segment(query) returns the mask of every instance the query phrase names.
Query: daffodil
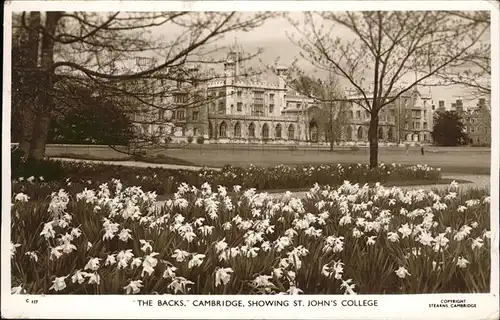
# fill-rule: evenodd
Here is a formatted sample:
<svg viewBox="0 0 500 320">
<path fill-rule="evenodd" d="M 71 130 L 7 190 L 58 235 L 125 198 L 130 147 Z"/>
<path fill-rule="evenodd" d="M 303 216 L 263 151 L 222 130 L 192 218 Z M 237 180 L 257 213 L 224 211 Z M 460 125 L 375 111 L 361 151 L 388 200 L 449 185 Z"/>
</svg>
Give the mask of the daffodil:
<svg viewBox="0 0 500 320">
<path fill-rule="evenodd" d="M 140 292 L 140 288 L 142 288 L 143 287 L 142 280 L 133 280 L 135 281 L 130 281 L 130 283 L 126 286 L 122 288 L 125 289 L 127 295 L 128 294 L 136 294 Z"/>
<path fill-rule="evenodd" d="M 411 276 L 411 275 L 405 267 L 399 267 L 395 272 L 398 277 L 402 279 L 403 279 L 407 276 Z"/>
<path fill-rule="evenodd" d="M 470 262 L 464 258 L 463 257 L 459 257 L 457 260 L 457 266 L 460 268 L 465 268 L 468 266 L 466 265 L 470 263 Z"/>
<path fill-rule="evenodd" d="M 188 263 L 188 268 L 190 269 L 194 267 L 200 266 L 203 262 L 203 260 L 205 257 L 205 255 L 203 254 L 194 254 L 191 259 Z"/>
<path fill-rule="evenodd" d="M 220 285 L 225 285 L 229 282 L 231 277 L 231 273 L 233 273 L 234 272 L 232 268 L 217 268 L 215 274 L 215 286 L 217 287 Z"/>
<path fill-rule="evenodd" d="M 163 278 L 174 278 L 176 276 L 175 271 L 178 269 L 174 266 L 167 266 L 163 274 Z"/>
<path fill-rule="evenodd" d="M 29 196 L 23 193 L 19 193 L 14 197 L 15 201 L 22 202 L 28 202 L 30 198 Z"/>
<path fill-rule="evenodd" d="M 62 276 L 64 277 L 57 277 L 53 280 L 52 285 L 49 289 L 49 290 L 60 291 L 64 290 L 66 287 L 65 278 L 66 280 L 67 276 Z"/>
<path fill-rule="evenodd" d="M 174 290 L 174 294 L 178 292 L 185 294 L 189 289 L 187 286 L 191 284 L 195 284 L 193 282 L 188 280 L 183 277 L 177 277 L 173 279 L 173 281 L 167 287 Z"/>
</svg>

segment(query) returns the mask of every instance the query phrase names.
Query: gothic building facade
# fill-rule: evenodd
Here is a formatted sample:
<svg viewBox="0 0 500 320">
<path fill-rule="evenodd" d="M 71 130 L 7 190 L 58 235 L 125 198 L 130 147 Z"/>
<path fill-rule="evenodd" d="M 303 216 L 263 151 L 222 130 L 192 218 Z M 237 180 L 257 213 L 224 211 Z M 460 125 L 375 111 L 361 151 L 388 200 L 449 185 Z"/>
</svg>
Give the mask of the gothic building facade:
<svg viewBox="0 0 500 320">
<path fill-rule="evenodd" d="M 157 104 L 164 107 L 149 112 L 148 121 L 142 121 L 139 130 L 145 133 L 159 133 L 159 142 L 164 142 L 166 137 L 173 142 L 187 142 L 200 141 L 201 136 L 203 143 L 255 143 L 278 144 L 308 144 L 327 143 L 328 130 L 325 125 L 325 114 L 314 100 L 300 94 L 288 87 L 284 79 L 287 71 L 286 67 L 277 67 L 274 83 L 261 77 L 248 76 L 241 72 L 242 62 L 237 51 L 230 51 L 224 64 L 224 73 L 201 85 L 177 83 L 176 88 L 170 88 L 168 97 L 159 97 Z M 379 142 L 383 144 L 414 143 L 431 143 L 431 137 L 433 113 L 430 97 L 415 89 L 410 92 L 404 93 L 380 111 L 378 134 Z M 368 144 L 369 113 L 355 102 L 361 100 L 359 95 L 346 92 L 347 101 L 342 102 L 345 115 L 341 123 L 336 124 L 341 127 L 335 139 L 338 144 Z M 135 120 L 146 117 L 139 112 L 134 115 Z M 157 86 L 166 86 L 157 80 Z"/>
</svg>

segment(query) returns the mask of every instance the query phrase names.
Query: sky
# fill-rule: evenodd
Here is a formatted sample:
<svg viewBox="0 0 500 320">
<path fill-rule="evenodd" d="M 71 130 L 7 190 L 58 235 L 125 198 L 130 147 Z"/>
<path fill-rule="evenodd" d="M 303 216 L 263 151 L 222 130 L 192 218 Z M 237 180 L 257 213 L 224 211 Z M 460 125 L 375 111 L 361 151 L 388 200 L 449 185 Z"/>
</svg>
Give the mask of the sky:
<svg viewBox="0 0 500 320">
<path fill-rule="evenodd" d="M 304 59 L 300 59 L 300 48 L 290 41 L 289 35 L 295 38 L 300 37 L 287 19 L 283 17 L 277 17 L 268 20 L 261 26 L 246 32 L 232 32 L 225 35 L 221 40 L 217 42 L 217 46 L 228 46 L 236 42 L 247 52 L 256 52 L 260 47 L 265 51 L 256 59 L 251 62 L 252 66 L 262 69 L 267 65 L 273 65 L 278 57 L 281 65 L 290 65 L 295 59 L 299 59 L 299 64 L 303 70 L 317 76 L 312 65 Z M 465 95 L 463 87 L 443 87 L 421 88 L 424 93 L 431 94 L 434 101 L 445 100 L 447 107 L 457 99 Z M 181 31 L 174 29 L 170 23 L 169 25 L 163 27 L 159 27 L 153 30 L 153 36 L 171 37 Z M 340 36 L 344 40 L 348 41 L 353 39 L 354 35 L 344 28 L 335 27 L 332 33 L 332 37 Z M 303 16 L 303 12 L 288 12 L 288 16 L 294 20 L 302 20 Z M 341 86 L 350 86 L 347 80 L 340 78 Z M 225 56 L 226 52 L 225 50 L 218 53 L 219 57 Z M 413 75 L 407 81 L 413 81 Z M 465 102 L 466 107 L 469 102 Z"/>
<path fill-rule="evenodd" d="M 291 42 L 289 36 L 299 36 L 293 27 L 284 17 L 278 17 L 266 21 L 262 26 L 247 32 L 234 32 L 226 34 L 223 39 L 217 42 L 218 46 L 227 46 L 232 44 L 236 41 L 247 52 L 254 52 L 261 47 L 264 51 L 258 58 L 263 62 L 254 61 L 253 64 L 260 65 L 272 65 L 279 56 L 280 64 L 287 65 L 293 62 L 297 58 L 301 59 L 299 55 L 300 50 L 295 44 Z M 466 95 L 463 88 L 446 86 L 448 87 L 430 87 L 421 88 L 424 93 L 431 94 L 437 105 L 437 100 L 445 100 L 447 107 L 456 100 Z M 345 29 L 335 27 L 333 36 L 340 36 L 344 40 L 350 40 L 355 36 Z M 298 61 L 304 70 L 310 72 L 314 72 L 314 67 L 308 62 L 303 59 Z M 300 20 L 303 16 L 303 12 L 290 12 L 288 16 L 296 20 Z M 342 86 L 348 86 L 347 80 L 340 79 Z M 465 101 L 465 106 L 476 103 L 475 101 L 469 102 Z M 407 80 L 412 81 L 414 76 Z"/>
</svg>

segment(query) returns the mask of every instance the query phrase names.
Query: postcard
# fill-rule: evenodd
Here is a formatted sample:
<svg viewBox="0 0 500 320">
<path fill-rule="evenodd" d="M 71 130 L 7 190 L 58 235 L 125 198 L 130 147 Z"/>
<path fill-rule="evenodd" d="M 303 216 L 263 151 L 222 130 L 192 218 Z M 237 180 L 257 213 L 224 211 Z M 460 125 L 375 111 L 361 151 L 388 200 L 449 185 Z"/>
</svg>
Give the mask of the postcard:
<svg viewBox="0 0 500 320">
<path fill-rule="evenodd" d="M 490 1 L 11 1 L 4 4 L 2 155 L 2 316 L 7 318 L 242 319 L 499 319 L 499 113 L 499 4 Z"/>
</svg>

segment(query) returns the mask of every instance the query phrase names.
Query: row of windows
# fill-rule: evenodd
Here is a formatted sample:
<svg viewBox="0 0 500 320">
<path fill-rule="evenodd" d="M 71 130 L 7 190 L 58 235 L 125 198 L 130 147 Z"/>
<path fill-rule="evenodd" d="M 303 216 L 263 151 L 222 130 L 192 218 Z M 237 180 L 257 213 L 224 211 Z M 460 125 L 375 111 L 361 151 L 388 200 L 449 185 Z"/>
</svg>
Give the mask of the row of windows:
<svg viewBox="0 0 500 320">
<path fill-rule="evenodd" d="M 275 95 L 274 93 L 270 93 L 268 94 L 263 91 L 249 91 L 247 92 L 253 94 L 253 98 L 256 99 L 264 99 L 265 96 L 269 96 L 269 100 L 273 100 L 275 99 Z M 221 98 L 226 96 L 226 92 L 224 91 L 219 91 L 217 92 L 213 91 L 209 91 L 208 94 L 209 97 L 217 97 Z M 242 98 L 243 96 L 244 91 L 242 90 L 237 90 L 236 93 L 237 98 Z M 229 96 L 230 96 L 234 95 L 234 91 L 230 91 Z"/>
<path fill-rule="evenodd" d="M 252 106 L 251 114 L 256 116 L 260 115 L 264 115 L 264 105 L 261 103 L 254 103 Z M 224 102 L 220 101 L 222 102 L 219 102 L 217 112 L 220 114 L 225 114 L 226 112 L 226 108 Z M 237 102 L 236 107 L 236 111 L 238 112 L 242 112 L 243 110 L 243 103 L 241 102 Z M 274 112 L 275 108 L 274 110 L 275 105 L 274 104 L 270 104 L 269 106 L 268 104 L 268 110 L 269 114 L 275 113 Z M 234 109 L 234 106 L 232 103 L 231 108 L 231 113 Z M 212 107 L 216 106 L 212 103 Z"/>
<path fill-rule="evenodd" d="M 227 137 L 227 133 L 228 129 L 226 122 L 223 121 L 219 126 L 219 137 Z M 242 137 L 242 130 L 241 125 L 238 121 L 234 126 L 233 131 L 233 137 Z M 261 131 L 261 135 L 263 139 L 269 138 L 270 134 L 270 130 L 269 126 L 266 122 L 262 127 Z M 277 124 L 274 129 L 275 137 L 278 139 L 282 138 L 282 128 L 281 124 Z M 253 138 L 255 137 L 255 126 L 253 122 L 248 125 L 248 137 Z M 288 139 L 294 139 L 295 131 L 294 125 L 290 124 L 288 128 L 287 133 Z"/>
<path fill-rule="evenodd" d="M 389 128 L 387 132 L 387 136 L 384 136 L 384 131 L 382 127 L 379 127 L 378 132 L 378 138 L 381 139 L 393 140 L 394 136 L 393 132 L 393 128 Z M 363 127 L 359 126 L 361 127 L 358 127 L 356 135 L 358 140 L 361 140 L 367 137 L 367 129 Z M 349 140 L 352 136 L 352 129 L 349 125 L 346 130 L 346 134 Z"/>
<path fill-rule="evenodd" d="M 420 122 L 416 121 L 415 121 L 413 122 L 412 123 L 412 127 L 410 128 L 420 130 L 421 128 Z M 427 122 L 423 122 L 423 129 L 426 130 L 428 129 L 428 124 Z M 409 129 L 409 123 L 407 122 L 405 122 L 405 129 Z"/>
<path fill-rule="evenodd" d="M 173 118 L 177 120 L 185 120 L 186 118 L 186 110 L 181 109 L 179 110 L 175 110 L 175 112 L 173 114 Z M 165 114 L 170 110 L 159 110 L 158 113 L 158 120 L 161 120 L 166 119 L 166 115 Z M 199 119 L 199 111 L 193 111 L 191 115 L 193 115 L 192 116 L 191 120 L 196 121 L 200 120 Z"/>
<path fill-rule="evenodd" d="M 163 135 L 165 132 L 165 128 L 160 126 L 160 127 L 157 128 L 157 132 L 161 135 Z M 193 128 L 193 134 L 194 136 L 198 136 L 200 134 L 200 130 L 197 128 Z M 182 136 L 184 136 L 186 135 L 186 127 L 183 127 L 181 128 Z M 142 129 L 143 131 L 143 133 L 148 131 L 147 125 L 144 125 Z"/>
</svg>

